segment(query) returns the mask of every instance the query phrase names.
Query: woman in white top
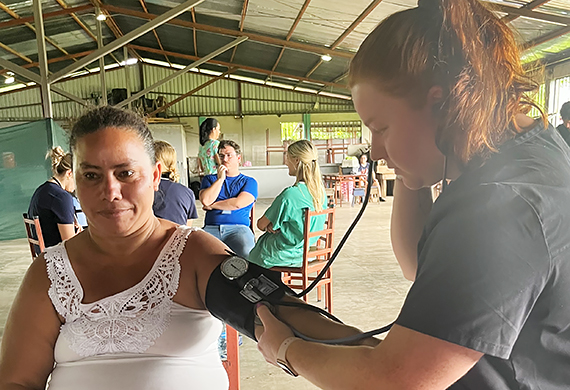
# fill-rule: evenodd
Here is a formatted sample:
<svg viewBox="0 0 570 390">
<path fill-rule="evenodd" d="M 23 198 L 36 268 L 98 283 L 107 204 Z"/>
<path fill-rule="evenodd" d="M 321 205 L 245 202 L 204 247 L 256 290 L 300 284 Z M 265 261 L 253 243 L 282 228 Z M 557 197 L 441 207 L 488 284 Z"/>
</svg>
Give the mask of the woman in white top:
<svg viewBox="0 0 570 390">
<path fill-rule="evenodd" d="M 49 376 L 49 390 L 90 389 L 152 390 L 202 389 L 217 390 L 228 389 L 228 380 L 217 354 L 217 341 L 222 325 L 205 310 L 205 291 L 211 273 L 227 255 L 225 245 L 203 231 L 156 218 L 152 210 L 154 195 L 160 181 L 161 164 L 154 161 L 153 139 L 144 121 L 132 113 L 110 107 L 100 107 L 83 115 L 73 128 L 70 144 L 73 153 L 78 196 L 89 223 L 89 229 L 49 250 L 30 266 L 11 310 L 3 336 L 0 360 L 0 389 L 45 389 Z M 355 329 L 333 324 L 315 315 L 290 309 L 280 313 L 301 330 L 316 337 L 328 338 L 354 333 Z M 315 317 L 310 326 L 303 325 L 307 316 Z"/>
</svg>

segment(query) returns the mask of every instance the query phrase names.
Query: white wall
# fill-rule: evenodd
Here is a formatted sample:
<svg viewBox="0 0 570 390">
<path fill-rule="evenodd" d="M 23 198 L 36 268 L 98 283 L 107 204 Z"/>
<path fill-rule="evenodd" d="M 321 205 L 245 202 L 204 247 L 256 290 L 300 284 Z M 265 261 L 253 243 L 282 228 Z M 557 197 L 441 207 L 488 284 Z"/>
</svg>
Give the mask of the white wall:
<svg viewBox="0 0 570 390">
<path fill-rule="evenodd" d="M 177 157 L 177 168 L 180 174 L 182 184 L 188 185 L 186 156 L 188 155 L 187 148 L 186 134 L 182 124 L 170 123 L 150 123 L 149 126 L 155 139 L 165 141 L 169 143 L 176 149 Z"/>
</svg>

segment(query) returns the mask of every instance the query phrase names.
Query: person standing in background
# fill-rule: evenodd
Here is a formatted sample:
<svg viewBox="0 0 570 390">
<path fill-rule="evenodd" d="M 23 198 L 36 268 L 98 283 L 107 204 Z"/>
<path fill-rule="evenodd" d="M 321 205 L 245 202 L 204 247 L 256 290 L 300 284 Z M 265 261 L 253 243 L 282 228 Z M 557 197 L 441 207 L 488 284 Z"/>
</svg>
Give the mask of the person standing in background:
<svg viewBox="0 0 570 390">
<path fill-rule="evenodd" d="M 155 141 L 154 144 L 156 161 L 161 162 L 161 180 L 159 185 L 159 189 L 155 193 L 153 208 L 155 216 L 174 222 L 180 225 L 192 226 L 192 219 L 198 218 L 195 202 L 195 197 L 193 192 L 188 188 L 178 182 L 180 178 L 176 166 L 176 151 L 172 145 L 164 141 Z"/>
<path fill-rule="evenodd" d="M 70 153 L 65 153 L 61 147 L 57 146 L 48 152 L 47 157 L 51 158 L 51 164 L 53 176 L 47 181 L 37 188 L 32 197 L 28 210 L 28 216 L 39 216 L 43 237 L 46 247 L 50 247 L 72 237 L 76 234 L 75 214 L 75 210 L 71 193 L 75 190 L 75 183 L 73 178 L 72 163 L 72 158 Z"/>
<path fill-rule="evenodd" d="M 556 128 L 567 144 L 570 146 L 570 100 L 569 102 L 565 102 L 562 106 L 560 110 L 560 115 L 563 123 Z"/>
<path fill-rule="evenodd" d="M 200 171 L 205 175 L 216 174 L 217 172 L 217 168 L 220 164 L 218 153 L 220 130 L 220 124 L 215 118 L 207 118 L 200 126 L 199 134 L 200 140 L 200 146 L 198 156 L 198 162 Z"/>
</svg>

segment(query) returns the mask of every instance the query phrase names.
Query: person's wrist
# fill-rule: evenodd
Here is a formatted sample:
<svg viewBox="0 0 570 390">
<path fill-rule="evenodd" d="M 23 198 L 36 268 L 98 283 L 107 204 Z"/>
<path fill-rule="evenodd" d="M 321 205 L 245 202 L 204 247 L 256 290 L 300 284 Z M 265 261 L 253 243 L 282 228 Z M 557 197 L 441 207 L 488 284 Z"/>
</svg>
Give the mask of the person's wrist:
<svg viewBox="0 0 570 390">
<path fill-rule="evenodd" d="M 291 336 L 282 341 L 277 353 L 276 360 L 276 364 L 281 368 L 287 373 L 295 377 L 299 375 L 290 363 L 287 358 L 287 353 L 291 345 L 296 342 L 302 340 L 294 336 Z"/>
</svg>

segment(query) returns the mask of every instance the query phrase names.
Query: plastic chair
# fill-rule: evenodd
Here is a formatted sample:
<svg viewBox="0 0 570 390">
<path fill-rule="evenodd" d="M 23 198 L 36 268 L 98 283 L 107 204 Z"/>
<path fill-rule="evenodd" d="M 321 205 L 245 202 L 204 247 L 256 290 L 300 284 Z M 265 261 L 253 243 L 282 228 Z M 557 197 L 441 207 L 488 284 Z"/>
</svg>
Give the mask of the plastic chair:
<svg viewBox="0 0 570 390">
<path fill-rule="evenodd" d="M 304 290 L 313 282 L 320 271 L 324 268 L 331 256 L 333 251 L 333 241 L 335 208 L 328 208 L 325 210 L 312 212 L 308 209 L 305 210 L 304 217 L 304 239 L 303 262 L 301 267 L 273 267 L 271 269 L 282 273 L 282 281 L 291 288 L 295 290 Z M 317 297 L 320 302 L 322 293 L 321 288 L 325 287 L 325 307 L 330 314 L 333 310 L 332 279 L 332 270 L 330 267 L 317 285 Z M 310 224 L 311 218 L 320 215 L 326 215 L 326 220 L 323 229 L 318 231 L 310 232 Z M 309 246 L 311 237 L 319 237 L 316 246 Z M 306 294 L 303 298 L 305 302 L 309 302 Z"/>
<path fill-rule="evenodd" d="M 45 250 L 45 246 L 42 233 L 41 226 L 39 221 L 39 217 L 35 216 L 29 217 L 27 213 L 23 213 L 23 218 L 25 226 L 27 238 L 33 260 L 41 254 Z"/>
</svg>

